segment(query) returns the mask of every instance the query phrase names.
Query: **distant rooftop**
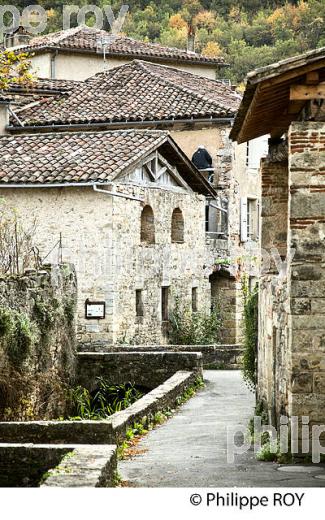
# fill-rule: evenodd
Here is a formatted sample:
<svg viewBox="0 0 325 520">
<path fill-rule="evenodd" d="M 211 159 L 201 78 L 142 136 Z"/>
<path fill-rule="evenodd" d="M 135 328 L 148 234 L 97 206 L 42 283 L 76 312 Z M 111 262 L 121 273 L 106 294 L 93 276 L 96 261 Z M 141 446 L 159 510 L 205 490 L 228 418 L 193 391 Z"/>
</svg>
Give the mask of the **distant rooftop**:
<svg viewBox="0 0 325 520">
<path fill-rule="evenodd" d="M 80 52 L 99 53 L 103 53 L 103 48 L 100 42 L 106 42 L 105 49 L 105 55 L 119 58 L 137 58 L 160 62 L 196 63 L 205 66 L 225 66 L 224 58 L 220 57 L 215 58 L 176 48 L 169 47 L 165 47 L 159 44 L 139 41 L 123 36 L 117 36 L 112 39 L 112 35 L 106 31 L 84 26 L 78 26 L 78 27 L 44 35 L 32 37 L 27 45 L 23 44 L 20 48 L 27 51 L 39 53 L 48 50 L 62 50 Z"/>
<path fill-rule="evenodd" d="M 241 98 L 232 88 L 217 80 L 213 80 L 201 77 L 174 68 L 137 60 L 132 62 L 95 75 L 84 82 L 69 82 L 64 86 L 69 90 L 65 92 L 58 98 L 46 99 L 30 108 L 26 107 L 16 112 L 20 120 L 27 126 L 40 126 L 102 123 L 137 122 L 183 120 L 233 118 L 238 108 Z M 15 119 L 11 119 L 11 124 L 17 127 L 20 123 Z"/>
</svg>

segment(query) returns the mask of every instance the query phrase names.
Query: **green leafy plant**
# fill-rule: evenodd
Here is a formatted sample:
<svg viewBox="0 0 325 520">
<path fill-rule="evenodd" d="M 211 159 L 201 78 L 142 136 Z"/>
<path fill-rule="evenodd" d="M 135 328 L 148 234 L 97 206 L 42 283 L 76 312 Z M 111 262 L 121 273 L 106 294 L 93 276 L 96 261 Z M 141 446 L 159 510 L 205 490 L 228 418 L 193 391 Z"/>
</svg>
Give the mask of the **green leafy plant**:
<svg viewBox="0 0 325 520">
<path fill-rule="evenodd" d="M 68 323 L 70 326 L 73 322 L 75 317 L 76 307 L 76 303 L 74 299 L 72 298 L 68 299 L 64 302 L 64 313 Z"/>
<path fill-rule="evenodd" d="M 74 418 L 97 420 L 104 419 L 115 413 L 127 408 L 143 396 L 143 392 L 138 389 L 134 383 L 129 383 L 117 385 L 113 385 L 109 383 L 103 378 L 97 378 L 97 389 L 95 393 L 91 394 L 86 388 L 79 386 L 72 390 L 72 399 L 76 415 Z"/>
<path fill-rule="evenodd" d="M 33 323 L 25 313 L 21 313 L 10 308 L 0 307 L 0 337 L 5 347 L 9 360 L 15 369 L 19 369 L 30 353 L 32 344 L 37 341 L 39 333 L 37 326 Z"/>
<path fill-rule="evenodd" d="M 0 337 L 5 337 L 11 334 L 14 328 L 14 323 L 13 314 L 11 310 L 7 308 L 1 307 L 0 308 Z"/>
<path fill-rule="evenodd" d="M 218 343 L 220 338 L 221 319 L 219 309 L 216 308 L 209 313 L 203 312 L 196 312 L 194 313 L 188 308 L 181 306 L 179 297 L 176 297 L 174 308 L 170 315 L 170 334 L 169 338 L 171 343 L 177 345 L 204 345 Z"/>
<path fill-rule="evenodd" d="M 250 293 L 247 287 L 247 283 L 244 281 L 244 344 L 243 363 L 242 374 L 247 386 L 254 390 L 256 386 L 257 378 L 256 368 L 257 354 L 258 330 L 258 289 L 257 287 Z"/>
<path fill-rule="evenodd" d="M 256 455 L 257 460 L 262 461 L 269 462 L 276 461 L 278 457 L 278 451 L 279 449 L 277 445 L 273 447 L 272 443 L 268 440 L 260 449 Z"/>
</svg>

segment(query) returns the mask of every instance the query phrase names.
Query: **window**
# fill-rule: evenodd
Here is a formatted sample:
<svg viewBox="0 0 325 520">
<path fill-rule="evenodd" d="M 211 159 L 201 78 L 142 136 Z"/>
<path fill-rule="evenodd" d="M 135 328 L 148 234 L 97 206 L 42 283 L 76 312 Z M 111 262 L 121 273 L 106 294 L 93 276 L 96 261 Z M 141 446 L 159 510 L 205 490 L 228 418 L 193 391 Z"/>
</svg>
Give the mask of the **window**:
<svg viewBox="0 0 325 520">
<path fill-rule="evenodd" d="M 246 146 L 246 165 L 248 168 L 250 161 L 250 156 L 249 145 L 249 141 L 247 141 Z"/>
<path fill-rule="evenodd" d="M 155 244 L 155 231 L 154 216 L 152 208 L 148 204 L 142 209 L 141 220 L 141 242 L 149 244 Z"/>
<path fill-rule="evenodd" d="M 208 199 L 207 204 L 205 210 L 205 227 L 206 233 L 213 238 L 222 238 L 228 235 L 228 202 L 226 199 L 218 197 L 217 199 Z"/>
<path fill-rule="evenodd" d="M 198 292 L 197 287 L 193 287 L 192 290 L 192 312 L 196 313 L 198 310 Z"/>
<path fill-rule="evenodd" d="M 178 208 L 176 208 L 173 212 L 172 216 L 171 231 L 171 239 L 172 243 L 183 243 L 184 241 L 184 221 L 182 211 Z"/>
<path fill-rule="evenodd" d="M 139 317 L 143 317 L 144 313 L 143 304 L 143 299 L 142 290 L 136 290 L 136 316 Z"/>
<path fill-rule="evenodd" d="M 259 231 L 259 204 L 257 199 L 242 197 L 241 200 L 241 241 L 243 242 L 249 239 L 254 240 L 258 239 Z"/>
<path fill-rule="evenodd" d="M 168 321 L 169 319 L 169 287 L 162 287 L 161 292 L 161 315 L 162 321 Z"/>
<path fill-rule="evenodd" d="M 258 238 L 258 201 L 255 199 L 247 199 L 247 237 L 254 240 Z"/>
<path fill-rule="evenodd" d="M 259 169 L 260 165 L 261 158 L 265 157 L 268 153 L 268 136 L 263 136 L 258 138 L 257 138 L 247 142 L 246 149 L 246 166 L 250 170 L 256 171 Z"/>
</svg>

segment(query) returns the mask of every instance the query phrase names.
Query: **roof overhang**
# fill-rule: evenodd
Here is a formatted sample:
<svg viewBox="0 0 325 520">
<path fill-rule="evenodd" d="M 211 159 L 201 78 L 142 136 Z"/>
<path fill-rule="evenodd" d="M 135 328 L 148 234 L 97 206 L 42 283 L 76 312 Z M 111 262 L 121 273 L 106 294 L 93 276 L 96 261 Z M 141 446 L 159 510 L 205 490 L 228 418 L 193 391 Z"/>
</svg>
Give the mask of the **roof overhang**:
<svg viewBox="0 0 325 520">
<path fill-rule="evenodd" d="M 325 80 L 325 47 L 257 70 L 251 73 L 247 77 L 246 89 L 233 126 L 230 135 L 231 139 L 240 143 L 268 134 L 272 137 L 279 137 L 286 132 L 292 121 L 296 120 L 309 99 L 308 94 L 294 96 L 293 89 L 299 90 L 302 86 L 312 86 L 321 85 Z M 317 99 L 317 92 L 314 93 Z"/>
<path fill-rule="evenodd" d="M 179 173 L 192 190 L 203 195 L 215 198 L 217 197 L 217 193 L 211 185 L 201 174 L 190 160 L 176 143 L 171 136 L 163 132 L 157 132 L 157 140 L 140 155 L 138 154 L 120 167 L 116 169 L 114 177 L 108 181 L 94 180 L 86 182 L 79 181 L 73 182 L 53 182 L 49 183 L 29 182 L 0 182 L 0 189 L 17 188 L 69 188 L 73 187 L 76 188 L 113 185 L 121 173 L 126 173 L 140 165 L 145 157 L 151 154 L 154 150 L 158 150 L 171 162 L 176 166 Z"/>
<path fill-rule="evenodd" d="M 231 66 L 223 61 L 217 61 L 213 59 L 205 59 L 203 60 L 190 58 L 183 58 L 177 57 L 142 54 L 139 52 L 133 52 L 106 51 L 105 54 L 106 58 L 109 57 L 122 60 L 129 59 L 139 59 L 145 61 L 153 62 L 176 63 L 201 66 L 206 67 L 228 67 Z M 97 49 L 87 48 L 83 48 L 53 45 L 31 46 L 29 47 L 23 46 L 16 46 L 13 50 L 16 52 L 22 52 L 34 55 L 36 54 L 53 53 L 71 54 L 71 53 L 103 56 L 104 52 Z"/>
</svg>

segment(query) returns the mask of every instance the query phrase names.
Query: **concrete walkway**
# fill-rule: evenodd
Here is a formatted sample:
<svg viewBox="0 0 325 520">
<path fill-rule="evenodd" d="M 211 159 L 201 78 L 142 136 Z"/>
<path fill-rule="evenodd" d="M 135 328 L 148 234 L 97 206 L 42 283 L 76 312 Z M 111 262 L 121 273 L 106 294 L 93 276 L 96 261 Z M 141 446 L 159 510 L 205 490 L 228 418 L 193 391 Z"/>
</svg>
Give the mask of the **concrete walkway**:
<svg viewBox="0 0 325 520">
<path fill-rule="evenodd" d="M 283 486 L 325 487 L 325 467 L 309 466 L 285 466 L 278 470 L 279 465 L 274 463 L 257 462 L 252 451 L 236 457 L 234 464 L 227 463 L 226 454 L 227 441 L 226 436 L 227 426 L 241 425 L 245 428 L 253 414 L 254 404 L 254 396 L 245 386 L 238 371 L 216 371 L 205 371 L 206 387 L 178 410 L 177 414 L 143 438 L 138 446 L 141 453 L 133 458 L 119 463 L 119 472 L 123 481 L 127 481 L 129 486 L 140 487 L 262 487 Z"/>
</svg>

